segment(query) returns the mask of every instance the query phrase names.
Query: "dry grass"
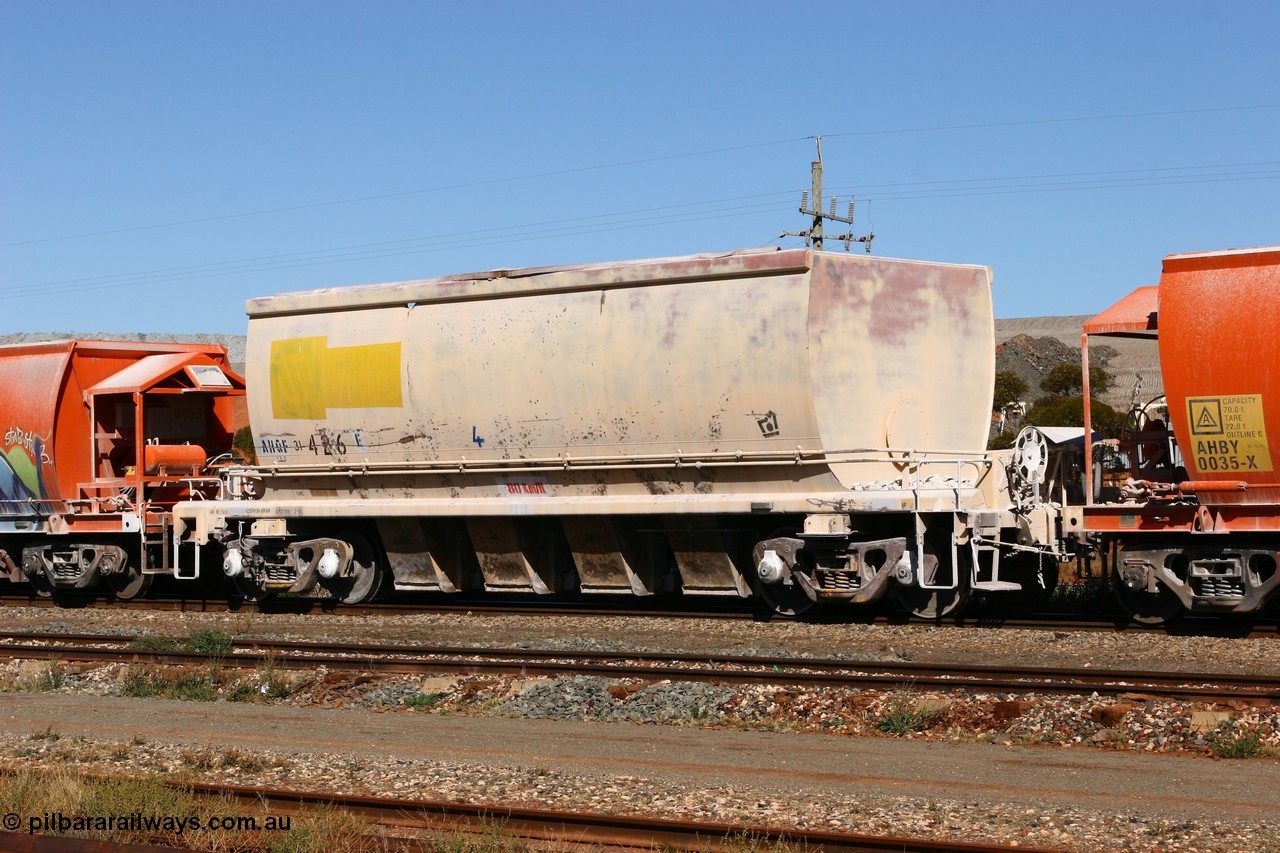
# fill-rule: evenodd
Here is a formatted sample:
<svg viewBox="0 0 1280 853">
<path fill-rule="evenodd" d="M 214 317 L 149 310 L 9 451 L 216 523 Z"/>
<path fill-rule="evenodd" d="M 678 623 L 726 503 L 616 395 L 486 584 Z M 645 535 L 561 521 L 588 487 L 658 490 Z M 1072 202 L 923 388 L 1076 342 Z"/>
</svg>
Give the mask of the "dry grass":
<svg viewBox="0 0 1280 853">
<path fill-rule="evenodd" d="M 396 849 L 377 825 L 334 806 L 315 807 L 292 815 L 268 815 L 232 798 L 200 796 L 165 782 L 160 776 L 93 778 L 65 768 L 46 772 L 0 773 L 0 812 L 13 812 L 24 820 L 18 831 L 28 831 L 28 819 L 51 815 L 73 818 L 139 815 L 155 819 L 199 819 L 198 830 L 191 821 L 180 831 L 132 831 L 128 829 L 36 829 L 36 833 L 127 843 L 156 843 L 217 853 L 260 851 L 264 853 L 366 853 Z M 528 846 L 495 823 L 480 834 L 444 832 L 429 833 L 423 840 L 424 849 L 437 853 L 526 853 Z M 261 769 L 269 764 L 239 749 L 217 750 L 206 748 L 183 752 L 184 763 L 200 769 L 225 768 Z M 207 829 L 211 818 L 256 820 L 258 829 Z M 279 828 L 265 828 L 269 818 L 277 822 Z"/>
</svg>

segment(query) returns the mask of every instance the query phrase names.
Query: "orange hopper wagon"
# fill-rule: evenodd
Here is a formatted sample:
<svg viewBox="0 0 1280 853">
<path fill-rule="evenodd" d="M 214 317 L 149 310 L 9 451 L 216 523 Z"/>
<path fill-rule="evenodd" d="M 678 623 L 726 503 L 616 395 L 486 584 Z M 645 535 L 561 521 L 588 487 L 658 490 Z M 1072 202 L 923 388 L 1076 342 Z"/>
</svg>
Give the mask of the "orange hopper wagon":
<svg viewBox="0 0 1280 853">
<path fill-rule="evenodd" d="M 1280 556 L 1280 335 L 1280 246 L 1168 256 L 1158 286 L 1141 288 L 1084 325 L 1085 376 L 1090 336 L 1157 337 L 1164 394 L 1156 415 L 1137 410 L 1128 461 L 1132 475 L 1119 500 L 1104 502 L 1093 494 L 1068 528 L 1074 527 L 1113 558 L 1112 578 L 1121 599 L 1140 620 L 1162 623 L 1184 612 L 1240 613 L 1256 611 L 1280 593 L 1276 562 Z"/>
<path fill-rule="evenodd" d="M 0 571 L 10 582 L 29 582 L 41 595 L 69 589 L 88 590 L 104 584 L 122 598 L 143 594 L 154 575 L 169 571 L 171 508 L 176 501 L 219 495 L 218 461 L 229 459 L 237 413 L 243 407 L 244 381 L 231 370 L 225 348 L 218 346 L 67 340 L 0 347 Z"/>
</svg>

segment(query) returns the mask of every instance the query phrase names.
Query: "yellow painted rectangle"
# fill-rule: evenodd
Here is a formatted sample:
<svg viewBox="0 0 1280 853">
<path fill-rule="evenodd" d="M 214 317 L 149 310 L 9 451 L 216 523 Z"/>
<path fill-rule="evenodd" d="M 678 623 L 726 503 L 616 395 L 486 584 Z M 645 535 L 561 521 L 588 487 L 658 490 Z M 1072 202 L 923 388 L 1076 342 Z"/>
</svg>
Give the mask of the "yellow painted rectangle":
<svg viewBox="0 0 1280 853">
<path fill-rule="evenodd" d="M 1262 394 L 1187 398 L 1188 420 L 1192 442 L 1191 453 L 1196 468 L 1201 475 L 1227 472 L 1244 473 L 1273 471 L 1266 432 Z"/>
<path fill-rule="evenodd" d="M 401 342 L 330 348 L 326 336 L 276 340 L 271 343 L 270 377 L 273 416 L 278 419 L 324 420 L 328 409 L 399 408 L 403 406 L 401 384 Z"/>
</svg>

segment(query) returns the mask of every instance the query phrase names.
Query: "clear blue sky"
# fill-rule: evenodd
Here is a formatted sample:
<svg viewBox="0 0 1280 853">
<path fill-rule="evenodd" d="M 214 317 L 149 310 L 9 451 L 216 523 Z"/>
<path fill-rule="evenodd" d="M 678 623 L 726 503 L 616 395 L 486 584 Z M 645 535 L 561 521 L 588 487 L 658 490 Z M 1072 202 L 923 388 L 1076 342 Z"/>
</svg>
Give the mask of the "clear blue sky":
<svg viewBox="0 0 1280 853">
<path fill-rule="evenodd" d="M 243 300 L 279 291 L 416 278 L 486 269 L 684 254 L 775 243 L 781 231 L 806 225 L 796 211 L 819 133 L 823 135 L 827 188 L 858 198 L 857 233 L 875 228 L 874 254 L 994 266 L 997 317 L 1096 313 L 1136 286 L 1154 283 L 1168 253 L 1280 243 L 1280 13 L 1275 2 L 933 2 L 929 3 L 575 2 L 111 2 L 0 2 L 0 333 L 56 330 L 244 333 Z"/>
</svg>

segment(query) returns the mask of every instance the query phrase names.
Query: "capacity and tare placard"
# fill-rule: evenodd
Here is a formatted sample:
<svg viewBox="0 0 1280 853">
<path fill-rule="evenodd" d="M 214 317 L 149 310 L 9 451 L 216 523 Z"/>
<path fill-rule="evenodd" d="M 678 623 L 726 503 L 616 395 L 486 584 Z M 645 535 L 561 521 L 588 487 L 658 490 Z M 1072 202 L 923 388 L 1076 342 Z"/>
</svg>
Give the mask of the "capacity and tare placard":
<svg viewBox="0 0 1280 853">
<path fill-rule="evenodd" d="M 1265 425 L 1262 394 L 1206 397 L 1192 397 L 1187 399 L 1188 413 L 1194 463 L 1200 474 L 1212 472 L 1269 472 L 1273 470 Z"/>
</svg>

